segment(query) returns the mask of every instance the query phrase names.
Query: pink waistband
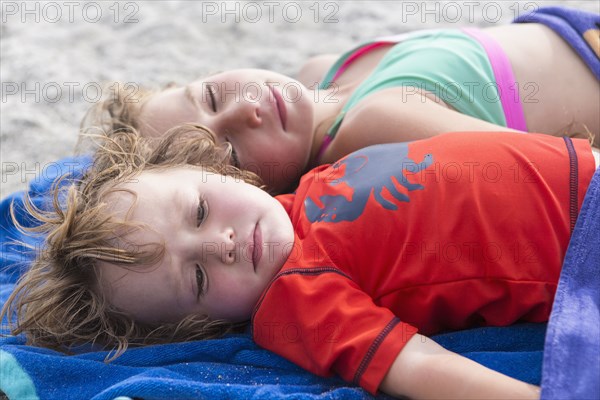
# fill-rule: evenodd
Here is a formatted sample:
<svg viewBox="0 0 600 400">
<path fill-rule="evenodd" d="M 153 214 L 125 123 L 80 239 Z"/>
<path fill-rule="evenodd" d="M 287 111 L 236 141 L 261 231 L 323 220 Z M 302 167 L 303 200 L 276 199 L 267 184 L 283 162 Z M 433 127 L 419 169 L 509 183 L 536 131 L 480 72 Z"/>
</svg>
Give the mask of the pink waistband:
<svg viewBox="0 0 600 400">
<path fill-rule="evenodd" d="M 495 40 L 480 29 L 470 28 L 463 28 L 462 31 L 469 35 L 479 42 L 485 50 L 487 54 L 498 86 L 498 90 L 506 121 L 507 127 L 523 131 L 527 131 L 527 127 L 522 105 L 520 98 L 518 85 L 515 80 L 510 61 L 503 50 Z"/>
</svg>

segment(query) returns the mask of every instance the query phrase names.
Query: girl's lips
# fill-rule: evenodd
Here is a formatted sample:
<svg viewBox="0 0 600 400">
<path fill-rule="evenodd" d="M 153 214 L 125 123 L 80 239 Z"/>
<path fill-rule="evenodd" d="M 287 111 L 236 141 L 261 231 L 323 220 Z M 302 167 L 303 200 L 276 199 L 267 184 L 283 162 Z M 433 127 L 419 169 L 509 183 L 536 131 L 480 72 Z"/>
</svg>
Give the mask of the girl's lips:
<svg viewBox="0 0 600 400">
<path fill-rule="evenodd" d="M 262 233 L 258 222 L 255 227 L 253 236 L 253 240 L 252 259 L 255 272 L 259 262 L 262 256 Z"/>
<path fill-rule="evenodd" d="M 275 87 L 269 86 L 271 90 L 275 100 L 279 117 L 284 131 L 286 130 L 287 111 L 285 103 L 281 95 L 277 89 Z"/>
</svg>

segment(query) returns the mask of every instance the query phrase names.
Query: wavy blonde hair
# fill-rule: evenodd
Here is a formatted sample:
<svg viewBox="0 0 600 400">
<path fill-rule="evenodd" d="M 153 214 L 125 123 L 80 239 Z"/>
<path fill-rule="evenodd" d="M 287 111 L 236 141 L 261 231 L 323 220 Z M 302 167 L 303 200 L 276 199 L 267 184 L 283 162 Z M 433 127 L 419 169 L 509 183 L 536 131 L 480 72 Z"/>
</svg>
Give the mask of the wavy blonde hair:
<svg viewBox="0 0 600 400">
<path fill-rule="evenodd" d="M 56 184 L 53 189 L 53 206 L 51 211 L 44 211 L 34 206 L 27 196 L 24 208 L 41 224 L 33 228 L 25 228 L 18 223 L 13 206 L 11 211 L 14 224 L 28 234 L 36 234 L 45 236 L 44 248 L 38 252 L 30 268 L 21 278 L 3 308 L 0 317 L 16 315 L 16 319 L 11 324 L 11 333 L 15 335 L 25 333 L 28 344 L 56 349 L 67 352 L 75 346 L 86 344 L 97 344 L 114 349 L 107 357 L 107 362 L 121 355 L 130 344 L 140 345 L 215 338 L 227 333 L 240 330 L 245 324 L 232 324 L 226 321 L 212 320 L 206 316 L 190 315 L 178 323 L 154 325 L 138 323 L 129 315 L 112 306 L 99 289 L 97 261 L 107 261 L 125 266 L 136 264 L 152 264 L 162 257 L 164 250 L 163 244 L 134 247 L 128 246 L 114 234 L 125 229 L 140 229 L 135 224 L 115 217 L 104 200 L 108 194 L 117 190 L 120 183 L 136 177 L 143 171 L 165 169 L 170 167 L 188 165 L 200 166 L 211 172 L 233 176 L 260 187 L 260 179 L 253 173 L 240 170 L 230 165 L 231 147 L 227 144 L 218 147 L 211 132 L 205 128 L 193 125 L 186 125 L 172 129 L 160 138 L 144 138 L 132 127 L 123 128 L 106 135 L 97 135 L 93 138 L 99 143 L 93 164 L 80 181 L 65 185 Z"/>
<path fill-rule="evenodd" d="M 139 132 L 141 128 L 140 114 L 144 105 L 152 95 L 160 91 L 144 88 L 134 83 L 114 82 L 109 85 L 104 85 L 103 93 L 109 94 L 89 109 L 86 113 L 80 124 L 80 128 L 82 132 L 89 132 L 93 130 L 99 130 L 103 132 L 114 132 L 122 130 L 129 130 L 131 127 Z M 92 150 L 95 151 L 98 145 L 97 141 L 93 140 L 93 135 L 79 135 L 78 141 L 75 148 L 77 152 L 81 153 Z M 169 84 L 164 88 L 167 89 L 175 84 Z"/>
<path fill-rule="evenodd" d="M 88 110 L 81 122 L 81 128 L 84 129 L 93 126 L 102 128 L 108 132 L 112 132 L 122 129 L 134 128 L 140 130 L 140 124 L 139 115 L 144 104 L 152 95 L 175 86 L 175 83 L 170 83 L 161 89 L 153 89 L 145 88 L 136 83 L 114 82 L 105 88 L 104 92 L 109 94 L 104 99 L 96 104 Z"/>
</svg>

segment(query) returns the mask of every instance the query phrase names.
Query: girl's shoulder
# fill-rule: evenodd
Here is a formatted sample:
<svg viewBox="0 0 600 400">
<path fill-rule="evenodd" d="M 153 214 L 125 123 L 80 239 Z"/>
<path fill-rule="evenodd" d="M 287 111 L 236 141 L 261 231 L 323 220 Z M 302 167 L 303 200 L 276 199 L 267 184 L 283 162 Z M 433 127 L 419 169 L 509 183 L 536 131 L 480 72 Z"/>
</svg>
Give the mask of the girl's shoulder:
<svg viewBox="0 0 600 400">
<path fill-rule="evenodd" d="M 426 120 L 416 117 L 422 108 L 419 103 L 423 100 L 413 92 L 409 92 L 413 88 L 397 87 L 381 90 L 364 98 L 346 112 L 334 138 L 330 145 L 323 155 L 322 162 L 333 162 L 340 158 L 361 148 L 377 144 L 395 142 L 404 142 L 422 138 L 428 136 L 429 129 Z M 434 108 L 443 108 L 435 103 Z M 424 108 L 431 108 L 426 104 Z"/>
<path fill-rule="evenodd" d="M 309 58 L 302 66 L 297 76 L 297 80 L 305 86 L 312 89 L 315 88 L 335 62 L 339 59 L 340 55 L 336 54 L 323 54 Z"/>
<path fill-rule="evenodd" d="M 352 88 L 358 86 L 372 71 L 393 45 L 393 43 L 386 43 L 363 54 L 344 67 L 343 73 L 335 79 L 335 83 L 340 87 L 348 87 Z M 311 88 L 316 88 L 315 83 L 320 83 L 325 77 L 330 70 L 342 56 L 338 54 L 323 54 L 309 59 L 302 67 L 297 78 L 304 86 Z"/>
</svg>

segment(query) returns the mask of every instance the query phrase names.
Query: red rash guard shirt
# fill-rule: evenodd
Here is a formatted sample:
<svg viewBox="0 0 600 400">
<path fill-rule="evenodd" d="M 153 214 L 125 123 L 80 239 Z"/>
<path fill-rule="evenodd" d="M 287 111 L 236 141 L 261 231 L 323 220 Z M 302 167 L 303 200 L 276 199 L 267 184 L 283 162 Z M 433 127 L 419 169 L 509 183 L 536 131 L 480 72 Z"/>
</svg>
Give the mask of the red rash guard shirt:
<svg viewBox="0 0 600 400">
<path fill-rule="evenodd" d="M 373 146 L 351 154 L 332 165 L 319 167 L 304 175 L 295 194 L 278 196 L 291 217 L 296 237 L 289 259 L 264 292 L 255 309 L 252 321 L 254 339 L 258 344 L 283 356 L 316 374 L 327 376 L 334 372 L 375 394 L 382 380 L 407 341 L 418 331 L 425 335 L 480 326 L 504 326 L 520 321 L 542 322 L 548 320 L 563 260 L 577 215 L 595 168 L 588 141 L 533 134 L 468 132 L 447 134 L 420 141 Z"/>
</svg>

